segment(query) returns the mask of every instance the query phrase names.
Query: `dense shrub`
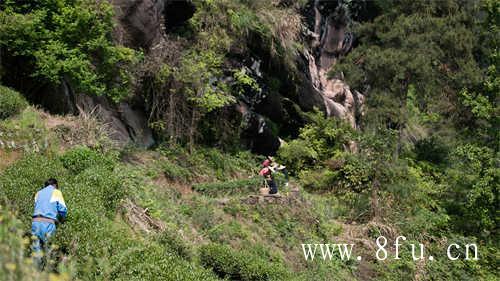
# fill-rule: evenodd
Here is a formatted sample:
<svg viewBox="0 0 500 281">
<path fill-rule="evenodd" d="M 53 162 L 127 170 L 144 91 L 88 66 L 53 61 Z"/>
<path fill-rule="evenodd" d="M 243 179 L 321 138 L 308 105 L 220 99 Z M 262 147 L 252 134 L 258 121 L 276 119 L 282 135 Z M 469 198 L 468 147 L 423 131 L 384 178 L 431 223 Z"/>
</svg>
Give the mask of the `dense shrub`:
<svg viewBox="0 0 500 281">
<path fill-rule="evenodd" d="M 165 161 L 160 164 L 165 176 L 169 179 L 173 181 L 175 180 L 176 181 L 185 182 L 191 178 L 192 174 L 190 170 L 175 163 L 167 160 L 168 161 Z"/>
<path fill-rule="evenodd" d="M 52 159 L 37 155 L 29 155 L 6 169 L 2 174 L 0 185 L 0 197 L 17 209 L 25 224 L 19 227 L 21 232 L 28 231 L 33 204 L 34 195 L 49 176 L 58 178 L 68 209 L 68 217 L 65 223 L 60 225 L 52 241 L 65 256 L 67 260 L 73 264 L 77 278 L 83 280 L 217 280 L 213 273 L 196 265 L 188 260 L 188 251 L 179 240 L 164 236 L 159 239 L 144 241 L 132 235 L 129 226 L 116 216 L 121 201 L 127 194 L 128 186 L 123 184 L 133 182 L 127 178 L 133 176 L 130 172 L 117 166 L 113 169 L 117 164 L 112 158 L 92 152 L 85 148 L 77 148 L 60 158 Z M 67 163 L 72 172 L 63 169 L 63 160 Z M 74 161 L 70 155 L 83 160 Z M 21 277 L 11 280 L 23 280 Z M 73 171 L 80 172 L 75 175 Z"/>
<path fill-rule="evenodd" d="M 193 254 L 190 249 L 188 245 L 179 237 L 177 233 L 174 233 L 168 230 L 166 230 L 161 233 L 158 238 L 158 242 L 162 245 L 166 247 L 168 251 L 176 254 L 180 257 L 187 260 L 191 260 Z"/>
<path fill-rule="evenodd" d="M 16 1 L 1 1 L 0 6 L 0 45 L 5 62 L 17 63 L 29 68 L 31 72 L 17 72 L 17 73 L 34 77 L 45 83 L 59 83 L 63 79 L 69 80 L 72 86 L 81 92 L 105 95 L 117 100 L 127 95 L 131 82 L 131 73 L 128 67 L 136 63 L 139 56 L 134 50 L 113 44 L 111 37 L 113 26 L 113 8 L 110 3 L 84 0 L 78 1 L 61 0 L 56 2 L 52 1 L 31 1 L 21 4 Z M 13 66 L 6 64 L 5 69 Z"/>
<path fill-rule="evenodd" d="M 28 105 L 26 101 L 23 96 L 19 93 L 9 88 L 0 85 L 0 119 L 4 119 L 12 116 L 19 113 L 22 110 Z"/>
<path fill-rule="evenodd" d="M 82 146 L 73 148 L 60 157 L 62 163 L 65 168 L 74 173 L 78 173 L 88 168 L 93 166 L 98 165 L 106 169 L 112 169 L 116 163 L 112 155 L 104 155 L 96 151 L 89 148 Z"/>
<path fill-rule="evenodd" d="M 24 255 L 24 250 L 29 246 L 30 240 L 23 237 L 24 233 L 24 227 L 18 218 L 4 206 L 0 204 L 0 280 L 32 281 L 31 280 L 47 281 L 54 280 L 53 275 L 50 270 L 40 272 L 32 265 L 32 261 Z M 72 280 L 74 274 L 68 268 L 61 264 L 57 269 L 60 274 L 57 280 L 62 281 Z"/>
<path fill-rule="evenodd" d="M 332 159 L 326 162 L 326 167 L 322 169 L 314 169 L 306 170 L 300 173 L 300 179 L 305 188 L 312 191 L 324 191 L 347 192 L 351 191 L 356 192 L 360 192 L 370 187 L 371 178 L 373 174 L 373 169 L 370 165 L 370 162 L 358 155 L 351 155 L 347 153 L 344 155 L 339 154 L 338 158 Z"/>
<path fill-rule="evenodd" d="M 297 174 L 303 170 L 319 165 L 324 161 L 337 156 L 340 152 L 344 151 L 348 144 L 356 138 L 356 133 L 345 122 L 330 118 L 325 118 L 321 112 L 315 112 L 307 115 L 310 120 L 309 124 L 300 129 L 300 134 L 298 138 L 280 147 L 278 154 L 280 162 L 287 166 L 289 170 L 292 174 Z"/>
<path fill-rule="evenodd" d="M 499 165 L 500 161 L 500 154 L 487 147 L 470 144 L 458 145 L 450 155 L 452 165 L 446 171 L 445 175 L 447 186 L 447 190 L 444 203 L 453 220 L 452 226 L 458 230 L 468 234 L 476 234 L 480 233 L 484 237 L 494 234 L 500 222 L 498 214 L 499 199 L 498 190 L 500 175 Z"/>
<path fill-rule="evenodd" d="M 258 188 L 262 186 L 262 179 L 257 177 L 253 178 L 235 180 L 231 180 L 220 182 L 206 183 L 194 184 L 192 188 L 196 191 L 205 194 L 214 196 L 224 194 L 229 194 L 249 192 L 255 192 Z"/>
<path fill-rule="evenodd" d="M 325 169 L 318 170 L 306 170 L 300 174 L 300 181 L 303 186 L 306 190 L 313 191 L 331 191 L 335 190 L 336 184 L 336 180 L 339 176 L 339 173 Z"/>
<path fill-rule="evenodd" d="M 273 263 L 251 254 L 245 251 L 237 251 L 226 245 L 214 244 L 210 244 L 201 247 L 200 252 L 200 261 L 205 267 L 210 268 L 219 276 L 222 278 L 228 278 L 234 280 L 254 281 L 259 280 L 289 280 L 290 276 L 281 264 Z"/>
<path fill-rule="evenodd" d="M 438 138 L 433 136 L 434 137 L 425 138 L 416 142 L 414 150 L 415 151 L 417 160 L 422 160 L 430 162 L 435 164 L 439 164 L 443 163 L 447 160 L 448 152 L 448 148 Z"/>
<path fill-rule="evenodd" d="M 63 189 L 63 194 L 66 184 L 66 180 L 64 170 L 60 162 L 40 155 L 31 154 L 6 169 L 1 175 L 0 188 L 0 199 L 6 198 L 11 205 L 18 210 L 20 214 L 26 223 L 31 216 L 33 209 L 33 202 L 35 194 L 38 190 L 42 188 L 44 183 L 48 178 L 53 177 L 58 178 L 59 184 Z"/>
</svg>

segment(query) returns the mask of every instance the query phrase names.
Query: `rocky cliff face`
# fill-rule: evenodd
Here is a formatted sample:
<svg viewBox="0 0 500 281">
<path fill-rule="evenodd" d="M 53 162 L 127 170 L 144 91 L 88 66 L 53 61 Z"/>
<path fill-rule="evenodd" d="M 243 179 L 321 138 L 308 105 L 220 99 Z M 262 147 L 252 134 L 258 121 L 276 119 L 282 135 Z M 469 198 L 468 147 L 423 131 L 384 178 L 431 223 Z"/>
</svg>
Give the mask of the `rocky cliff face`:
<svg viewBox="0 0 500 281">
<path fill-rule="evenodd" d="M 234 69 L 245 69 L 247 73 L 257 80 L 262 90 L 257 93 L 246 93 L 232 109 L 242 116 L 241 136 L 245 144 L 256 153 L 273 154 L 279 147 L 281 142 L 276 129 L 276 123 L 279 127 L 279 135 L 294 136 L 303 122 L 300 111 L 310 111 L 317 107 L 329 117 L 344 118 L 356 129 L 364 98 L 359 92 L 351 90 L 341 77 L 328 78 L 328 72 L 338 59 L 350 50 L 354 37 L 348 30 L 346 17 L 338 1 L 311 0 L 303 12 L 303 31 L 299 38 L 304 48 L 295 60 L 297 70 L 293 75 L 279 62 L 274 61 L 261 47 L 259 42 L 249 42 L 251 52 L 232 50 L 227 63 Z M 54 113 L 71 113 L 78 114 L 79 110 L 91 111 L 112 128 L 115 140 L 124 143 L 132 142 L 147 147 L 154 144 L 153 134 L 148 125 L 147 105 L 138 97 L 116 104 L 103 97 L 96 97 L 74 92 L 70 83 L 63 79 L 59 86 L 46 85 L 39 89 L 26 91 L 32 93 L 31 100 Z M 169 48 L 168 33 L 191 18 L 197 9 L 191 0 L 113 0 L 117 25 L 114 34 L 114 40 L 121 45 L 136 49 L 142 49 L 150 59 L 162 48 Z M 279 81 L 281 85 L 277 90 L 270 90 L 269 77 Z M 150 63 L 163 63 L 154 60 Z"/>
<path fill-rule="evenodd" d="M 350 87 L 343 81 L 343 77 L 338 77 L 328 78 L 328 72 L 336 62 L 340 56 L 344 55 L 351 49 L 353 41 L 353 34 L 347 30 L 347 24 L 341 9 L 342 9 L 336 1 L 326 1 L 314 0 L 309 7 L 309 20 L 314 22 L 306 32 L 309 39 L 309 50 L 305 50 L 304 56 L 308 63 L 308 81 L 311 85 L 313 90 L 317 92 L 315 95 L 319 95 L 324 105 L 324 111 L 328 117 L 336 117 L 345 119 L 350 123 L 353 128 L 357 128 L 357 119 L 362 112 L 362 107 L 364 100 L 364 96 L 357 91 L 351 91 Z"/>
<path fill-rule="evenodd" d="M 55 114 L 78 114 L 80 110 L 90 112 L 107 125 L 111 130 L 111 137 L 118 143 L 125 144 L 132 142 L 140 146 L 149 147 L 155 143 L 152 131 L 148 125 L 148 120 L 145 108 L 140 99 L 134 98 L 117 104 L 104 97 L 99 97 L 75 92 L 74 88 L 68 80 L 63 78 L 58 85 L 47 83 L 42 85 L 38 84 L 29 76 L 23 75 L 30 71 L 19 68 L 12 69 L 12 81 L 7 80 L 6 82 L 26 94 L 28 99 L 32 102 Z M 173 27 L 187 20 L 193 15 L 195 8 L 191 1 L 167 0 L 113 0 L 117 25 L 113 37 L 118 44 L 137 49 L 141 49 L 147 52 L 156 44 L 161 41 L 165 33 L 165 28 Z M 6 62 L 6 64 L 16 64 L 16 62 Z M 25 77 L 20 80 L 16 77 Z"/>
<path fill-rule="evenodd" d="M 254 77 L 271 76 L 278 78 L 282 82 L 291 84 L 280 90 L 279 96 L 275 96 L 265 91 L 253 95 L 242 102 L 247 106 L 241 111 L 249 119 L 254 121 L 249 124 L 259 124 L 258 126 L 248 127 L 246 131 L 247 136 L 254 138 L 257 143 L 264 144 L 269 150 L 274 151 L 278 148 L 281 141 L 278 137 L 268 132 L 268 125 L 262 115 L 267 117 L 276 123 L 289 127 L 300 126 L 301 120 L 290 120 L 290 118 L 300 119 L 300 115 L 297 111 L 296 107 L 303 111 L 310 111 L 316 108 L 324 112 L 327 117 L 341 118 L 347 121 L 353 128 L 357 128 L 359 120 L 363 113 L 364 96 L 360 92 L 353 90 L 344 82 L 343 77 L 328 77 L 328 72 L 341 56 L 346 55 L 352 47 L 354 35 L 349 31 L 346 7 L 342 5 L 342 1 L 311 0 L 302 12 L 304 28 L 301 37 L 305 47 L 296 59 L 297 75 L 297 81 L 287 83 L 288 77 L 284 75 L 279 75 L 280 69 L 268 69 L 264 74 L 260 67 L 261 63 L 266 61 L 266 57 L 252 58 L 247 65 L 248 72 Z"/>
</svg>

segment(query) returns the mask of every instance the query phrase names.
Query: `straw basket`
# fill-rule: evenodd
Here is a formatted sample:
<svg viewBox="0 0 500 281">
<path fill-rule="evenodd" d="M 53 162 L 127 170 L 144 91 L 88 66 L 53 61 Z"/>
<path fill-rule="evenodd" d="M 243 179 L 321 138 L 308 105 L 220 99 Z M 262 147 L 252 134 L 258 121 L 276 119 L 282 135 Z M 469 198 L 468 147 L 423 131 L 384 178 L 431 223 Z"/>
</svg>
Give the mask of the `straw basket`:
<svg viewBox="0 0 500 281">
<path fill-rule="evenodd" d="M 261 195 L 268 195 L 270 190 L 268 187 L 262 187 L 264 188 L 260 188 L 260 191 L 259 189 Z"/>
</svg>

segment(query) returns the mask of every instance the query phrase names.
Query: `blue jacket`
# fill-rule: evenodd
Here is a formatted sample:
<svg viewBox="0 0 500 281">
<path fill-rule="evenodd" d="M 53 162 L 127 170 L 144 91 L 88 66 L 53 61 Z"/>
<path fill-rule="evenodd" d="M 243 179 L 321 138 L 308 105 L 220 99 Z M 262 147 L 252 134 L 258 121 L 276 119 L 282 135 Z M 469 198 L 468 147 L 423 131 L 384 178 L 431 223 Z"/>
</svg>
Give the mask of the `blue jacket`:
<svg viewBox="0 0 500 281">
<path fill-rule="evenodd" d="M 49 185 L 36 193 L 35 200 L 35 207 L 34 211 L 33 216 L 41 216 L 53 219 L 57 221 L 58 215 L 65 219 L 67 212 L 67 208 L 64 201 L 61 191 L 57 189 L 53 186 Z"/>
</svg>

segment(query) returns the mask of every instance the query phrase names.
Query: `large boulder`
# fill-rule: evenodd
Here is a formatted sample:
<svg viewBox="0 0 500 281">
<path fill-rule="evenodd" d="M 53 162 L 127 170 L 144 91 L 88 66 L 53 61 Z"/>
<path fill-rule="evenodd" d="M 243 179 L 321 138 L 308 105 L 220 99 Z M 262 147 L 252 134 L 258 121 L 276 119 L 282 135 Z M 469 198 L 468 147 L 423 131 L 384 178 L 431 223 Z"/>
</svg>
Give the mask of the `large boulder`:
<svg viewBox="0 0 500 281">
<path fill-rule="evenodd" d="M 146 0 L 115 0 L 111 2 L 115 8 L 115 12 L 119 22 L 114 38 L 120 43 L 128 47 L 148 49 L 161 38 L 161 13 L 164 5 L 164 1 Z"/>
<path fill-rule="evenodd" d="M 115 11 L 118 23 L 114 36 L 116 41 L 126 46 L 134 48 L 141 48 L 147 51 L 162 40 L 165 29 L 169 29 L 178 26 L 182 24 L 192 17 L 195 11 L 195 6 L 192 1 L 188 0 L 113 0 L 112 3 L 115 7 Z"/>
<path fill-rule="evenodd" d="M 110 137 L 115 141 L 123 145 L 131 143 L 144 147 L 149 147 L 155 144 L 152 132 L 148 125 L 147 119 L 143 111 L 131 107 L 128 103 L 122 102 L 118 104 L 109 101 L 107 98 L 81 94 L 76 96 L 76 107 L 80 110 L 91 113 L 102 122 L 107 125 L 110 130 Z"/>
<path fill-rule="evenodd" d="M 305 72 L 303 85 L 299 103 L 305 110 L 310 110 L 310 106 L 315 106 L 319 109 L 324 111 L 327 116 L 332 116 L 344 119 L 354 128 L 357 127 L 357 119 L 360 115 L 364 98 L 361 93 L 357 92 L 353 93 L 348 85 L 344 82 L 342 77 L 334 78 L 329 77 L 328 73 L 335 64 L 339 56 L 345 55 L 349 51 L 352 46 L 353 36 L 347 29 L 346 20 L 347 15 L 344 12 L 338 1 L 330 1 L 319 0 L 315 1 L 311 1 L 309 7 L 305 12 L 307 16 L 306 20 L 310 29 L 306 32 L 309 39 L 309 50 L 305 50 L 302 59 L 306 61 L 308 68 Z"/>
</svg>

